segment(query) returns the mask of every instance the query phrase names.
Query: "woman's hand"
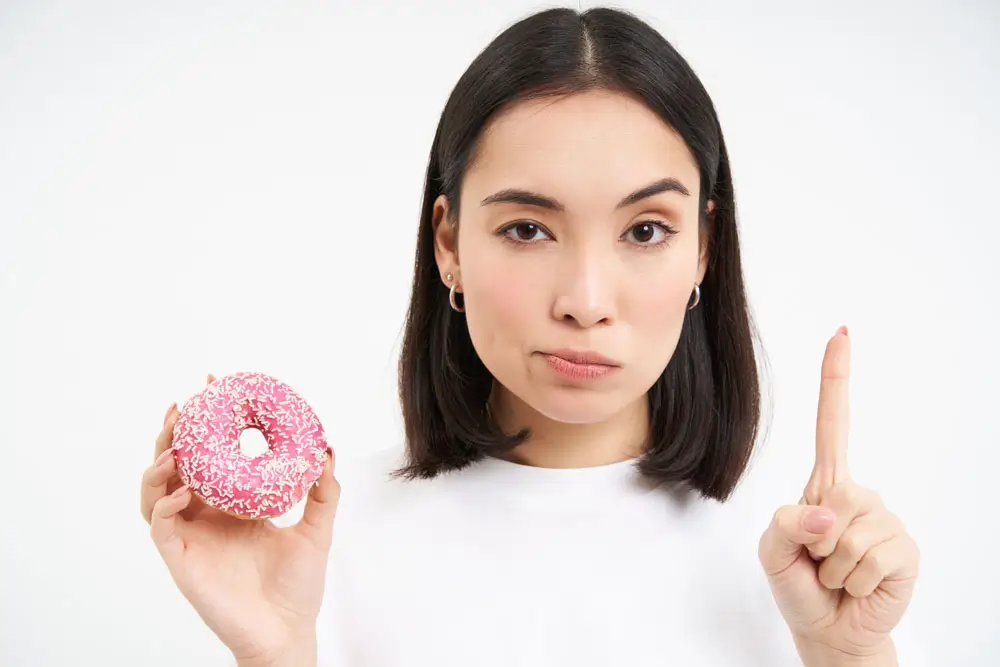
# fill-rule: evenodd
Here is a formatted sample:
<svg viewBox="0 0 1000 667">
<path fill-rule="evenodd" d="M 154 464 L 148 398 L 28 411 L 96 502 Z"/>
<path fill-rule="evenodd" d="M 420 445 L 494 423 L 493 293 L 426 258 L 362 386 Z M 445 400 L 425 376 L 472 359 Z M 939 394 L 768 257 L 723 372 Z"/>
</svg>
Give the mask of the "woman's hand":
<svg viewBox="0 0 1000 667">
<path fill-rule="evenodd" d="M 816 434 L 816 457 L 813 471 L 799 504 L 780 508 L 759 542 L 759 556 L 780 611 L 788 625 L 805 664 L 895 664 L 895 651 L 889 635 L 908 607 L 918 573 L 919 550 L 898 517 L 888 511 L 877 494 L 850 481 L 846 466 L 849 424 L 849 382 L 850 342 L 844 327 L 828 343 L 823 361 Z"/>
<path fill-rule="evenodd" d="M 267 520 L 243 520 L 209 507 L 181 485 L 171 448 L 174 425 L 179 414 L 174 404 L 169 409 L 154 449 L 155 462 L 142 476 L 141 513 L 150 525 L 150 534 L 176 584 L 207 625 L 243 664 L 269 664 L 292 653 L 302 656 L 315 650 L 315 625 L 322 598 L 335 513 L 341 491 L 329 459 L 319 482 L 311 489 L 300 523 L 281 529 Z"/>
</svg>

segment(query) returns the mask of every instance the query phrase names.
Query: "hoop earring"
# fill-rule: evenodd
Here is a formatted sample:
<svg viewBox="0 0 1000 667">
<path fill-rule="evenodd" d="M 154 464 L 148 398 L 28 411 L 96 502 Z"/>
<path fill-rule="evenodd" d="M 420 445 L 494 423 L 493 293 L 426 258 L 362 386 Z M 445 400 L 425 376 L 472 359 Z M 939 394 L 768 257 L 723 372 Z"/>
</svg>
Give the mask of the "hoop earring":
<svg viewBox="0 0 1000 667">
<path fill-rule="evenodd" d="M 686 310 L 690 310 L 697 306 L 700 301 L 700 286 L 697 284 L 695 284 L 694 291 L 695 295 L 695 299 L 694 303 L 689 306 Z"/>
<path fill-rule="evenodd" d="M 450 305 L 455 311 L 460 312 L 464 312 L 465 309 L 464 306 L 460 308 L 456 301 L 456 291 L 457 283 L 452 285 L 449 291 L 449 301 Z"/>
</svg>

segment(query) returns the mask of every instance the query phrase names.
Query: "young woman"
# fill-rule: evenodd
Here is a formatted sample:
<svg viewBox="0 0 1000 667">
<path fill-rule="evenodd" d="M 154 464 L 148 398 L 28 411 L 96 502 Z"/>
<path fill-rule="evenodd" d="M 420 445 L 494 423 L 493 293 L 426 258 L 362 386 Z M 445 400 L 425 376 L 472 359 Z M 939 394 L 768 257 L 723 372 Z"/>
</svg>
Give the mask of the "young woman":
<svg viewBox="0 0 1000 667">
<path fill-rule="evenodd" d="M 846 471 L 849 344 L 846 328 L 831 337 L 821 367 L 815 467 L 799 502 L 778 509 L 762 536 L 736 521 L 726 503 L 745 470 L 758 433 L 760 399 L 753 330 L 742 279 L 733 187 L 725 143 L 711 99 L 687 63 L 656 31 L 628 13 L 601 8 L 544 10 L 504 30 L 473 62 L 446 103 L 431 150 L 418 236 L 415 276 L 399 370 L 406 447 L 368 459 L 330 465 L 292 525 L 237 520 L 205 506 L 180 484 L 168 447 L 177 410 L 171 405 L 156 446 L 157 462 L 142 477 L 142 506 L 153 539 L 179 588 L 241 666 L 382 665 L 896 665 L 902 646 L 894 629 L 909 604 L 918 570 L 918 548 L 875 493 L 853 484 Z"/>
</svg>

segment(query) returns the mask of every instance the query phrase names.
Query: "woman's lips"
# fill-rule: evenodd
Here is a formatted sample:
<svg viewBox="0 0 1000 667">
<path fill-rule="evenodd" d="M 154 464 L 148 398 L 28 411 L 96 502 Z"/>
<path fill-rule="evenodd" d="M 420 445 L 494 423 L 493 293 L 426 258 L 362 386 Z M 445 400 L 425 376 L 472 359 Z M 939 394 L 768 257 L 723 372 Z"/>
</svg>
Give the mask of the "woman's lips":
<svg viewBox="0 0 1000 667">
<path fill-rule="evenodd" d="M 593 352 L 560 351 L 551 353 L 542 353 L 550 369 L 561 376 L 570 379 L 580 381 L 601 379 L 621 367 L 616 362 Z"/>
</svg>

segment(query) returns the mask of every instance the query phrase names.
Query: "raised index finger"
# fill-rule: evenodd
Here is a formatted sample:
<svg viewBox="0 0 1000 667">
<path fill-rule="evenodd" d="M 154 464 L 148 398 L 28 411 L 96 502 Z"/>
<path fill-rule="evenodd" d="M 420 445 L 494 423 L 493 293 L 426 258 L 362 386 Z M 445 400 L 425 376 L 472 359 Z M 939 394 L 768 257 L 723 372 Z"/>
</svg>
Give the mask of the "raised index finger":
<svg viewBox="0 0 1000 667">
<path fill-rule="evenodd" d="M 822 365 L 816 429 L 816 455 L 812 482 L 819 485 L 819 490 L 826 489 L 838 482 L 848 479 L 847 456 L 849 429 L 849 397 L 850 343 L 846 327 L 841 327 L 828 343 Z"/>
</svg>

